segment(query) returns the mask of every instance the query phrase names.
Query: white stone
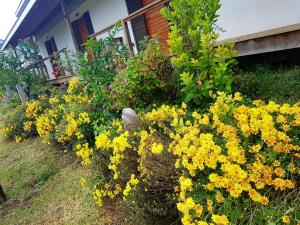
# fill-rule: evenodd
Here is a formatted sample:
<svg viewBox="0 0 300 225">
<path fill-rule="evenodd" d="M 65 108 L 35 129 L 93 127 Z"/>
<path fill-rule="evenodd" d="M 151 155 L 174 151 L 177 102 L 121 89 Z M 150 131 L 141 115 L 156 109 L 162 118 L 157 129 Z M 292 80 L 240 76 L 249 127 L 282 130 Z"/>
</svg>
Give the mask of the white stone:
<svg viewBox="0 0 300 225">
<path fill-rule="evenodd" d="M 139 118 L 137 114 L 133 109 L 129 108 L 124 108 L 122 112 L 122 118 L 124 125 L 125 129 L 131 131 L 135 131 L 140 125 Z"/>
</svg>

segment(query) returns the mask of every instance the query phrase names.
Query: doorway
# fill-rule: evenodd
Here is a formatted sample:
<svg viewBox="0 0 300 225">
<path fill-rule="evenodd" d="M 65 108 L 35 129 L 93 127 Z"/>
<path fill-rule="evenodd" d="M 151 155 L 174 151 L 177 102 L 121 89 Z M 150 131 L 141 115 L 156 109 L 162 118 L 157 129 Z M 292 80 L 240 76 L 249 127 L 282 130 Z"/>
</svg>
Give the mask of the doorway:
<svg viewBox="0 0 300 225">
<path fill-rule="evenodd" d="M 90 14 L 88 11 L 84 13 L 83 16 L 72 22 L 72 26 L 75 36 L 77 44 L 80 50 L 81 51 L 83 51 L 85 49 L 83 45 L 88 39 L 90 35 L 94 34 L 94 30 L 90 15 Z"/>
</svg>

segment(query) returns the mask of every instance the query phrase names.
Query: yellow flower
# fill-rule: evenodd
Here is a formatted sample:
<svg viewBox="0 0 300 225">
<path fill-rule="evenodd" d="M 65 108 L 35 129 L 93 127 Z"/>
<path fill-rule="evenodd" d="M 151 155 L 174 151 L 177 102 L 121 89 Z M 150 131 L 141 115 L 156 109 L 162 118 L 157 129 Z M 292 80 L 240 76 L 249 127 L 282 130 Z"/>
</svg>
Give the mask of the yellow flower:
<svg viewBox="0 0 300 225">
<path fill-rule="evenodd" d="M 161 153 L 163 150 L 163 145 L 155 143 L 152 145 L 152 149 L 151 150 L 153 154 L 157 155 L 161 154 Z"/>
<path fill-rule="evenodd" d="M 41 107 L 39 102 L 36 100 L 32 100 L 34 101 L 27 102 L 26 105 L 26 118 L 35 118 L 37 117 L 39 112 L 41 111 L 42 107 Z"/>
<path fill-rule="evenodd" d="M 53 98 L 49 98 L 49 102 L 51 105 L 55 105 L 55 104 L 59 103 L 59 99 L 56 97 L 51 97 Z"/>
<path fill-rule="evenodd" d="M 219 192 L 215 195 L 216 202 L 217 201 L 219 203 L 223 203 L 224 202 L 224 198 L 222 194 Z"/>
<path fill-rule="evenodd" d="M 87 112 L 82 112 L 84 113 L 80 113 L 79 116 L 79 121 L 78 119 L 79 124 L 89 124 L 91 121 Z"/>
<path fill-rule="evenodd" d="M 284 215 L 282 218 L 282 222 L 286 224 L 288 224 L 292 221 L 290 221 L 290 217 L 288 215 Z"/>
<path fill-rule="evenodd" d="M 278 167 L 282 164 L 277 160 L 276 159 L 273 163 L 274 168 L 275 167 Z"/>
<path fill-rule="evenodd" d="M 95 142 L 97 149 L 103 149 L 105 150 L 110 148 L 111 146 L 111 141 L 109 137 L 109 133 L 107 131 L 106 133 L 100 134 L 100 135 L 96 137 L 96 142 Z"/>
<path fill-rule="evenodd" d="M 50 118 L 52 117 L 45 114 L 44 114 L 37 118 L 36 123 L 37 130 L 40 137 L 48 137 L 53 130 L 54 130 L 56 123 L 53 118 Z"/>
<path fill-rule="evenodd" d="M 23 123 L 23 129 L 25 132 L 29 132 L 32 131 L 33 122 L 31 121 L 27 121 Z"/>
<path fill-rule="evenodd" d="M 18 136 L 16 136 L 15 139 L 16 144 L 19 144 L 22 140 L 22 138 Z"/>
<path fill-rule="evenodd" d="M 79 81 L 76 79 L 74 79 L 69 82 L 68 92 L 67 90 L 68 94 L 72 94 L 75 89 L 79 84 Z"/>
<path fill-rule="evenodd" d="M 197 204 L 195 207 L 195 213 L 197 217 L 201 217 L 201 215 L 203 211 L 203 207 L 201 205 Z"/>
<path fill-rule="evenodd" d="M 229 224 L 228 218 L 224 215 L 221 216 L 217 215 L 212 215 L 212 219 L 215 224 L 218 225 L 225 225 Z"/>
<path fill-rule="evenodd" d="M 82 165 L 85 166 L 89 166 L 91 163 L 91 156 L 93 152 L 93 149 L 89 147 L 88 143 L 86 143 L 82 145 L 80 144 L 76 145 L 76 154 L 77 156 L 82 158 Z"/>
<path fill-rule="evenodd" d="M 238 101 L 242 101 L 243 99 L 240 93 L 238 92 L 237 91 L 234 95 L 234 96 L 233 100 Z"/>
<path fill-rule="evenodd" d="M 252 146 L 250 149 L 250 152 L 254 153 L 258 153 L 261 149 L 262 148 L 261 145 L 257 144 L 259 145 Z"/>
<path fill-rule="evenodd" d="M 128 196 L 131 191 L 135 189 L 139 182 L 140 181 L 136 178 L 135 174 L 131 174 L 131 178 L 130 179 L 127 183 L 125 188 L 123 192 L 124 198 L 122 199 L 126 200 L 127 195 Z"/>
<path fill-rule="evenodd" d="M 83 187 L 85 187 L 87 182 L 85 178 L 80 178 L 80 185 Z"/>
</svg>

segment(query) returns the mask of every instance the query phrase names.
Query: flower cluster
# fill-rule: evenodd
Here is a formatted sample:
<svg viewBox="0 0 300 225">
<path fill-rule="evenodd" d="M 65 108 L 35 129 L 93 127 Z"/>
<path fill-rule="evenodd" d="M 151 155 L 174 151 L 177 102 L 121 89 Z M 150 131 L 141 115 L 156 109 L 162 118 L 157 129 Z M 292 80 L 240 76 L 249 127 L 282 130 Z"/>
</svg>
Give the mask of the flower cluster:
<svg viewBox="0 0 300 225">
<path fill-rule="evenodd" d="M 34 101 L 27 102 L 26 105 L 26 118 L 35 118 L 39 115 L 38 114 L 42 109 L 42 108 L 38 100 L 32 100 Z"/>
<path fill-rule="evenodd" d="M 15 126 L 14 125 L 10 125 L 6 127 L 4 127 L 1 129 L 1 133 L 5 136 L 3 137 L 7 137 L 8 134 L 15 129 Z"/>
<path fill-rule="evenodd" d="M 82 158 L 82 164 L 83 166 L 87 166 L 91 164 L 91 156 L 93 152 L 93 149 L 89 147 L 88 143 L 86 143 L 82 145 L 81 144 L 77 144 L 76 147 L 76 155 L 81 158 Z"/>
<path fill-rule="evenodd" d="M 48 114 L 44 114 L 40 116 L 39 116 L 36 121 L 36 126 L 38 133 L 40 137 L 47 138 L 54 130 L 56 123 L 52 116 Z"/>
<path fill-rule="evenodd" d="M 134 188 L 138 185 L 139 181 L 136 177 L 135 174 L 131 174 L 131 177 L 129 181 L 127 182 L 126 187 L 123 192 L 124 198 L 122 199 L 126 200 L 126 198 L 129 194 L 130 191 L 134 189 L 136 189 Z"/>
<path fill-rule="evenodd" d="M 214 105 L 212 105 L 208 114 L 201 115 L 196 112 L 192 113 L 193 121 L 186 117 L 173 117 L 171 121 L 164 115 L 171 115 L 175 110 L 171 108 L 166 112 L 166 106 L 154 111 L 156 116 L 163 113 L 164 117 L 154 116 L 153 111 L 144 117 L 150 119 L 166 131 L 167 126 L 171 140 L 168 151 L 178 157 L 174 167 L 185 172 L 185 176 L 180 178 L 180 189 L 178 209 L 183 215 L 182 220 L 183 224 L 197 224 L 201 222 L 200 208 L 205 209 L 204 203 L 192 198 L 199 193 L 208 193 L 216 196 L 215 203 L 220 204 L 223 200 L 222 192 L 234 199 L 239 198 L 246 192 L 253 201 L 265 205 L 269 203 L 269 198 L 260 193 L 265 193 L 266 187 L 281 191 L 295 188 L 295 180 L 289 179 L 287 163 L 292 158 L 299 154 L 300 147 L 298 138 L 290 131 L 294 130 L 299 124 L 300 109 L 299 104 L 291 105 L 286 104 L 280 105 L 273 102 L 266 103 L 254 101 L 252 107 L 241 104 L 242 98 L 239 93 L 231 97 L 220 92 Z M 206 207 L 206 212 L 212 214 L 211 220 L 217 224 L 228 224 L 228 220 L 225 215 L 214 215 L 212 204 Z M 201 183 L 193 182 L 202 176 Z M 273 159 L 268 158 L 273 155 Z"/>
<path fill-rule="evenodd" d="M 119 178 L 119 173 L 118 169 L 124 157 L 124 150 L 128 149 L 138 154 L 137 164 L 140 178 L 133 175 L 123 191 L 123 199 L 133 187 L 131 180 L 136 181 L 136 186 L 145 174 L 144 164 L 148 154 L 158 157 L 163 153 L 173 155 L 175 159 L 174 169 L 181 175 L 178 179 L 178 201 L 177 208 L 182 214 L 182 221 L 183 225 L 206 224 L 212 223 L 219 224 L 229 224 L 230 220 L 224 211 L 220 210 L 220 206 L 229 201 L 245 197 L 258 204 L 266 206 L 272 197 L 266 190 L 282 191 L 295 189 L 299 174 L 299 161 L 292 160 L 300 156 L 300 150 L 299 139 L 296 132 L 300 125 L 300 104 L 288 105 L 289 104 L 279 105 L 274 102 L 264 103 L 260 100 L 248 105 L 243 104 L 243 97 L 238 93 L 230 97 L 223 93 L 218 93 L 215 102 L 207 113 L 189 112 L 184 102 L 181 107 L 170 106 L 164 105 L 160 107 L 142 115 L 142 121 L 145 129 L 130 135 L 126 132 L 119 136 L 113 138 L 110 131 L 100 134 L 96 139 L 96 145 L 98 149 L 107 150 L 111 149 L 111 154 L 109 167 L 113 172 L 115 180 Z"/>
<path fill-rule="evenodd" d="M 72 94 L 74 91 L 79 85 L 79 80 L 75 79 L 73 79 L 69 82 L 68 91 L 67 89 L 68 94 Z"/>
</svg>

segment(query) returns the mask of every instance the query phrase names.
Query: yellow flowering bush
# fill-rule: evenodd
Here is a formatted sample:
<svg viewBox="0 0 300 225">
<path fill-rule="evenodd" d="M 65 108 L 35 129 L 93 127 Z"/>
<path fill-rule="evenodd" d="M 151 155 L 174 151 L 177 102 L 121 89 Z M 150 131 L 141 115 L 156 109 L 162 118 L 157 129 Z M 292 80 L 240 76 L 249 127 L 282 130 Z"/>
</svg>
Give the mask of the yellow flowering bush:
<svg viewBox="0 0 300 225">
<path fill-rule="evenodd" d="M 49 136 L 54 130 L 56 123 L 52 116 L 48 113 L 46 113 L 37 118 L 36 123 L 37 130 L 40 137 L 45 138 Z"/>
<path fill-rule="evenodd" d="M 96 137 L 96 145 L 99 151 L 110 151 L 110 161 L 107 166 L 112 172 L 111 189 L 120 176 L 120 171 L 127 171 L 127 184 L 119 183 L 123 191 L 118 193 L 121 198 L 126 199 L 131 189 L 138 185 L 145 187 L 149 184 L 149 179 L 153 179 L 153 171 L 164 175 L 160 179 L 164 181 L 168 180 L 170 175 L 175 177 L 177 181 L 167 194 L 176 196 L 177 202 L 177 209 L 181 215 L 181 220 L 184 225 L 209 224 L 237 224 L 244 220 L 247 212 L 235 209 L 240 207 L 246 210 L 253 205 L 266 208 L 275 201 L 278 195 L 295 190 L 299 186 L 300 170 L 300 146 L 299 138 L 300 128 L 300 103 L 292 105 L 286 104 L 279 105 L 274 102 L 265 103 L 257 100 L 247 105 L 243 104 L 243 97 L 238 93 L 232 96 L 222 93 L 218 93 L 215 102 L 206 113 L 190 112 L 184 102 L 181 107 L 164 105 L 147 113 L 141 115 L 143 130 L 133 133 L 124 132 L 117 136 L 112 135 L 113 131 L 107 131 Z M 105 188 L 96 188 L 95 194 L 97 201 L 102 203 L 104 196 L 115 197 L 119 196 L 103 194 L 109 190 Z M 167 155 L 168 161 L 174 163 L 170 166 L 173 172 L 162 173 L 163 169 L 159 167 L 168 165 L 165 160 Z M 270 214 L 261 219 L 266 223 L 277 220 Z M 125 163 L 129 156 L 135 161 L 131 164 Z M 161 162 L 154 164 L 152 158 L 158 158 Z M 134 167 L 137 173 L 128 177 Z M 237 210 L 234 214 L 228 212 Z M 286 212 L 280 212 L 281 216 Z M 152 189 L 156 186 L 152 184 Z"/>
<path fill-rule="evenodd" d="M 300 214 L 298 204 L 289 205 L 290 200 L 299 190 L 300 166 L 300 103 L 292 104 L 278 104 L 272 101 L 267 103 L 259 100 L 252 101 L 244 100 L 241 94 L 228 95 L 223 93 L 208 93 L 216 100 L 208 109 L 192 110 L 185 102 L 179 106 L 163 105 L 148 112 L 140 112 L 140 128 L 134 132 L 124 130 L 122 122 L 114 117 L 105 104 L 97 109 L 93 102 L 94 96 L 85 94 L 84 88 L 78 80 L 70 81 L 67 93 L 39 98 L 15 109 L 9 121 L 1 131 L 17 144 L 35 132 L 48 143 L 56 142 L 64 146 L 66 150 L 72 149 L 80 159 L 83 166 L 89 166 L 96 169 L 97 177 L 91 182 L 83 178 L 80 184 L 92 186 L 94 199 L 99 207 L 107 203 L 123 201 L 127 204 L 133 204 L 154 217 L 153 221 L 159 221 L 164 224 L 175 222 L 180 218 L 183 225 L 228 224 L 256 224 L 296 223 Z M 285 204 L 286 208 L 275 207 L 279 198 Z M 104 109 L 104 113 L 94 113 L 100 109 Z"/>
<path fill-rule="evenodd" d="M 31 118 L 35 118 L 39 115 L 38 114 L 42 109 L 42 108 L 38 100 L 33 100 L 26 103 L 26 118 L 33 119 Z"/>
<path fill-rule="evenodd" d="M 77 87 L 79 86 L 79 82 L 78 79 L 74 79 L 69 82 L 68 92 L 67 90 L 68 94 L 72 94 Z"/>
<path fill-rule="evenodd" d="M 48 99 L 44 96 L 40 96 L 38 99 L 29 101 L 24 104 L 17 106 L 6 116 L 5 123 L 5 127 L 4 129 L 6 137 L 11 140 L 13 138 L 17 140 L 17 137 L 24 139 L 38 135 L 37 128 L 37 120 L 44 112 L 49 106 Z"/>
<path fill-rule="evenodd" d="M 22 105 L 20 105 L 8 112 L 5 118 L 4 122 L 1 126 L 0 130 L 2 135 L 9 141 L 23 139 L 34 135 L 36 130 L 29 128 L 29 123 L 25 124 L 28 119 L 27 119 L 25 115 L 26 111 L 26 106 Z M 24 128 L 28 129 L 26 132 Z M 18 142 L 20 141 L 15 141 Z"/>
</svg>

